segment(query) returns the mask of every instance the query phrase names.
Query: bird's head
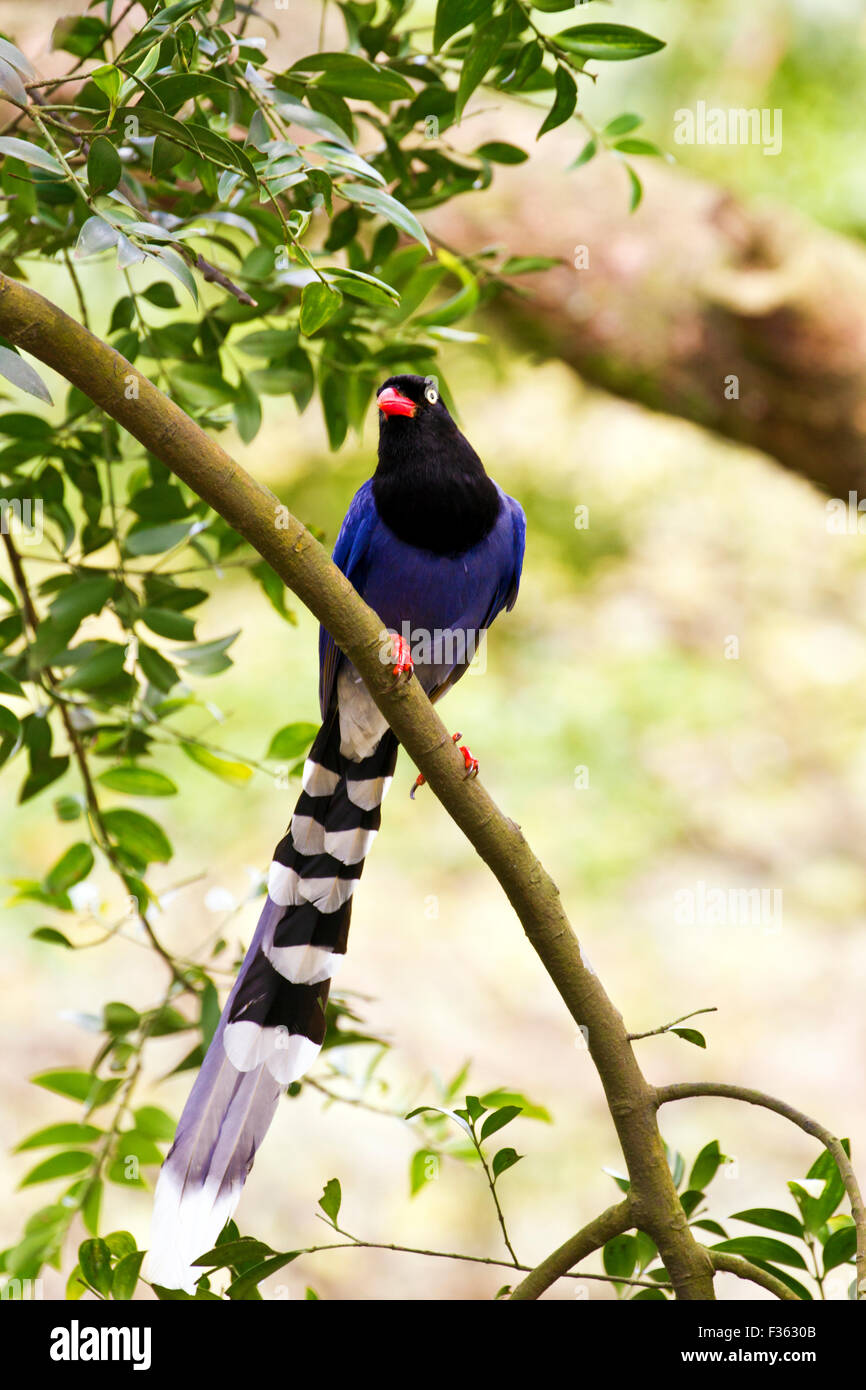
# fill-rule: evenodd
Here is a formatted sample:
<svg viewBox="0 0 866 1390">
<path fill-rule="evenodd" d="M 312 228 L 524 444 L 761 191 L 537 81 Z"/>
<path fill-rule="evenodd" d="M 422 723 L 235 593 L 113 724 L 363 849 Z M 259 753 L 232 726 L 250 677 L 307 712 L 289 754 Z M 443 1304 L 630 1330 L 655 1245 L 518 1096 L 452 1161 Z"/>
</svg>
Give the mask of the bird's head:
<svg viewBox="0 0 866 1390">
<path fill-rule="evenodd" d="M 415 546 L 442 554 L 460 554 L 489 532 L 498 514 L 501 501 L 495 484 L 489 479 L 477 454 L 458 428 L 440 396 L 435 378 L 401 373 L 386 379 L 376 394 L 380 422 L 378 462 L 372 488 L 380 516 L 399 538 Z"/>
<path fill-rule="evenodd" d="M 434 421 L 453 425 L 453 421 L 439 393 L 438 385 L 435 378 L 408 374 L 389 377 L 378 390 L 376 403 L 380 414 L 380 431 L 384 429 L 394 420 L 406 421 L 411 420 L 427 426 Z"/>
</svg>

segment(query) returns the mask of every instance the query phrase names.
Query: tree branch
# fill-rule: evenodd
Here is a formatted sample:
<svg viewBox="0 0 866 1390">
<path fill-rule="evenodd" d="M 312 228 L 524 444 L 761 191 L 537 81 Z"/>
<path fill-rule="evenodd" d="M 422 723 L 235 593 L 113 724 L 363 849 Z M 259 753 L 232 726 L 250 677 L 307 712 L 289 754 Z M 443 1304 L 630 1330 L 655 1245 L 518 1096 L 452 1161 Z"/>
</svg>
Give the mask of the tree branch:
<svg viewBox="0 0 866 1390">
<path fill-rule="evenodd" d="M 699 1082 L 695 1083 L 679 1083 L 657 1088 L 657 1099 L 659 1106 L 671 1101 L 699 1097 L 718 1097 L 732 1099 L 766 1108 L 782 1116 L 822 1143 L 835 1160 L 848 1195 L 857 1234 L 857 1277 L 859 1298 L 866 1296 L 866 1209 L 853 1166 L 840 1141 L 823 1125 L 786 1103 L 760 1091 L 727 1083 Z"/>
<path fill-rule="evenodd" d="M 731 1273 L 761 1286 L 775 1295 L 778 1299 L 799 1302 L 798 1296 L 780 1280 L 739 1256 L 710 1250 L 710 1257 L 715 1268 L 721 1272 Z"/>
<path fill-rule="evenodd" d="M 718 1011 L 716 1006 L 709 1006 L 694 1011 L 676 1019 L 669 1023 L 641 1033 L 632 1033 L 628 1035 L 630 1041 L 642 1040 L 646 1038 L 663 1034 L 671 1030 L 677 1025 L 702 1014 Z"/>
<path fill-rule="evenodd" d="M 536 1299 L 558 1279 L 564 1276 L 580 1261 L 614 1237 L 623 1233 L 635 1224 L 630 1199 L 626 1198 L 621 1202 L 609 1208 L 586 1225 L 538 1265 L 512 1292 L 510 1300 L 523 1301 Z"/>
</svg>

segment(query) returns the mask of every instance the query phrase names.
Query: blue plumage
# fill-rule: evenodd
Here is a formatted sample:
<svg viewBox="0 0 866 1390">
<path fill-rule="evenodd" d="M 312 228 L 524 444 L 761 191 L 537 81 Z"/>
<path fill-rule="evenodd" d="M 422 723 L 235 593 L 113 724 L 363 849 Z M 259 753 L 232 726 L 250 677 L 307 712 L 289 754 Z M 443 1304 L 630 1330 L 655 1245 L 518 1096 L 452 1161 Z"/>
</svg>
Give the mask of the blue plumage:
<svg viewBox="0 0 866 1390">
<path fill-rule="evenodd" d="M 403 542 L 378 515 L 371 479 L 358 490 L 344 518 L 332 559 L 390 630 L 400 633 L 405 622 L 416 630 L 477 632 L 485 631 L 504 608 L 509 612 L 516 602 L 525 549 L 526 518 L 520 505 L 497 487 L 502 506 L 492 530 L 469 550 L 458 556 L 437 555 Z M 320 705 L 323 719 L 331 702 L 336 676 L 343 658 L 329 634 L 322 627 L 319 642 L 320 674 Z M 428 694 L 436 694 L 444 683 L 453 684 L 454 665 L 417 663 L 415 672 Z"/>
</svg>

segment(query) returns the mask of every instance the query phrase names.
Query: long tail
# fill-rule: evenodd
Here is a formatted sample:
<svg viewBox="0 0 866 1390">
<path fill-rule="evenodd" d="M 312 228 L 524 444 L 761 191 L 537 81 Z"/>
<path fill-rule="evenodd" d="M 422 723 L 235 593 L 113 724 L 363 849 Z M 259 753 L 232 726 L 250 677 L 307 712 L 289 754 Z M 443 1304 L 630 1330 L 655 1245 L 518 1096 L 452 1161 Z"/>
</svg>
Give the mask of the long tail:
<svg viewBox="0 0 866 1390">
<path fill-rule="evenodd" d="M 389 729 L 369 756 L 355 762 L 341 754 L 339 720 L 334 713 L 321 727 L 306 763 L 302 791 L 288 832 L 277 847 L 269 875 L 268 896 L 250 946 L 180 1120 L 175 1140 L 161 1171 L 155 1195 L 147 1276 L 153 1284 L 192 1291 L 201 1273 L 191 1262 L 211 1247 L 236 1206 L 256 1152 L 272 1120 L 281 1092 L 306 1072 L 318 1054 L 325 1032 L 325 1011 L 331 979 L 346 950 L 352 894 L 381 820 L 381 803 L 393 776 L 398 744 Z"/>
</svg>

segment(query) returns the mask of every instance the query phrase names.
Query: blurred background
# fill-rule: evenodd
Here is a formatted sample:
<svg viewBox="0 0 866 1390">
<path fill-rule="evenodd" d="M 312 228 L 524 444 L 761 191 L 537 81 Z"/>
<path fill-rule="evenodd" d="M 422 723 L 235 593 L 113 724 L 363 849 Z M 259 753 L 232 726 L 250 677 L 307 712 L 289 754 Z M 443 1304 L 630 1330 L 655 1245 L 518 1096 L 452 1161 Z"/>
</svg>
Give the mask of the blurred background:
<svg viewBox="0 0 866 1390">
<path fill-rule="evenodd" d="M 789 399 L 800 399 L 839 347 L 822 317 L 816 350 L 767 374 L 767 352 L 728 330 L 752 290 L 789 305 L 774 338 L 781 355 L 808 341 L 815 315 L 839 311 L 852 358 L 864 348 L 851 323 L 866 310 L 861 239 L 866 223 L 861 92 L 866 65 L 866 5 L 859 0 L 621 0 L 613 17 L 664 37 L 668 48 L 648 62 L 610 65 L 584 105 L 596 126 L 632 109 L 646 118 L 641 133 L 677 157 L 675 166 L 637 158 L 647 194 L 631 218 L 624 172 L 610 156 L 564 173 L 582 143 L 570 126 L 547 138 L 527 165 L 498 172 L 492 189 L 430 219 L 461 250 L 496 242 L 515 255 L 560 255 L 555 294 L 534 277 L 537 300 L 490 310 L 483 345 L 449 348 L 442 362 L 466 433 L 497 480 L 524 504 L 530 529 L 520 603 L 492 631 L 485 672 L 466 676 L 443 711 L 480 759 L 482 780 L 552 873 L 588 957 L 634 1032 L 704 1007 L 705 1052 L 669 1035 L 636 1044 L 650 1080 L 718 1079 L 768 1090 L 851 1138 L 856 1162 L 866 1150 L 866 865 L 866 566 L 862 536 L 829 530 L 825 481 L 850 445 L 819 412 L 799 429 Z M 521 1088 L 554 1122 L 517 1120 L 507 1133 L 524 1160 L 501 1181 L 502 1200 L 519 1257 L 535 1263 L 615 1197 L 620 1154 L 596 1075 L 569 1018 L 497 886 L 427 789 L 409 802 L 413 769 L 403 757 L 354 908 L 351 947 L 340 982 L 371 1029 L 393 1043 L 366 1098 L 393 1110 L 438 1099 L 438 1086 L 471 1062 L 466 1091 Z M 364 1239 L 501 1255 L 496 1217 L 479 1171 L 451 1162 L 413 1199 L 408 1164 L 422 1140 L 412 1125 L 305 1091 L 281 1107 L 238 1210 L 240 1228 L 284 1250 L 327 1238 L 314 1214 L 324 1181 L 341 1178 L 344 1223 Z M 164 983 L 152 954 L 119 941 L 94 951 L 58 952 L 30 940 L 38 909 L 5 909 L 0 986 L 0 1248 L 16 1237 L 36 1198 L 15 1188 L 33 1156 L 9 1153 L 21 1134 L 60 1118 L 61 1102 L 25 1081 L 40 1069 L 89 1064 L 94 1040 L 68 1015 L 95 1013 L 112 997 L 146 1008 Z M 221 929 L 234 947 L 250 938 L 258 907 L 245 899 L 290 815 L 296 791 L 260 773 L 243 788 L 227 788 L 181 757 L 164 765 L 182 794 L 159 808 L 176 847 L 174 864 L 153 879 L 165 891 L 162 937 L 187 952 Z M 317 718 L 316 624 L 302 610 L 288 628 L 240 571 L 225 570 L 204 640 L 240 628 L 230 672 L 199 684 L 221 713 L 207 734 L 257 760 L 281 724 Z M 265 426 L 251 447 L 226 439 L 235 456 L 332 544 L 351 494 L 373 468 L 377 422 L 332 456 L 316 404 L 300 419 L 288 401 L 265 401 Z M 773 1115 L 723 1101 L 690 1101 L 664 1112 L 665 1138 L 690 1159 L 713 1137 L 735 1161 L 715 1179 L 712 1215 L 792 1203 L 785 1186 L 818 1156 L 814 1142 Z M 369 1250 L 313 1256 L 274 1279 L 290 1297 L 423 1298 L 489 1298 L 505 1280 L 504 1271 Z M 783 111 L 782 150 L 675 143 L 675 112 L 698 104 Z M 0 875 L 41 875 L 56 825 L 46 802 L 15 807 L 11 780 L 0 804 Z M 782 915 L 750 926 L 685 924 L 675 905 L 698 886 L 782 891 Z M 50 75 L 52 24 L 74 6 L 0 3 L 0 27 Z M 322 7 L 295 0 L 291 15 L 261 6 L 280 31 L 270 55 L 290 62 L 316 43 Z M 717 209 L 774 237 L 784 228 L 785 254 L 743 288 L 741 244 Z M 190 1078 L 160 1082 L 186 1049 L 173 1038 L 154 1041 L 146 1100 L 179 1114 Z M 465 138 L 532 140 L 539 118 L 523 106 L 490 105 Z M 127 1228 L 146 1244 L 149 1195 L 110 1189 L 105 1229 Z M 99 267 L 82 270 L 97 332 L 111 304 Z M 335 1060 L 360 1087 L 371 1051 L 347 1048 Z M 40 270 L 37 287 L 75 312 L 62 275 Z M 834 269 L 802 288 L 799 251 Z M 727 372 L 743 375 L 740 401 L 723 396 Z M 743 1286 L 721 1275 L 719 1296 L 740 1297 Z M 747 365 L 764 376 L 750 409 Z M 846 1272 L 834 1271 L 827 1293 L 844 1297 Z M 588 269 L 573 268 L 576 246 L 588 248 Z M 565 1280 L 548 1297 L 574 1298 Z"/>
</svg>

